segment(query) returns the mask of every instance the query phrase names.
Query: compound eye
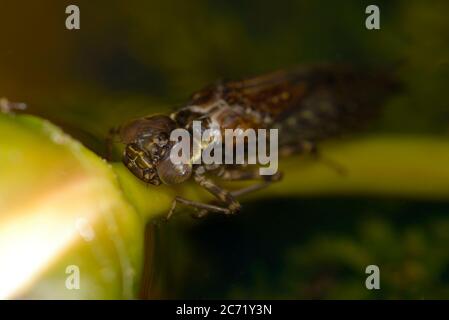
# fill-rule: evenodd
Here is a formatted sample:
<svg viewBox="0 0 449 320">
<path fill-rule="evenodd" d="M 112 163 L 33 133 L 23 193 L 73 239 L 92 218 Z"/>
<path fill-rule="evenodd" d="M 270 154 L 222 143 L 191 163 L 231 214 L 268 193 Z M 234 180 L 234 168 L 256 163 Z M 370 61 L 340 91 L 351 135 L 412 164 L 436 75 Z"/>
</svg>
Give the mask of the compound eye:
<svg viewBox="0 0 449 320">
<path fill-rule="evenodd" d="M 192 165 L 188 163 L 186 164 L 182 163 L 178 164 L 174 164 L 171 160 L 169 156 L 167 156 L 158 164 L 157 168 L 157 172 L 160 179 L 163 183 L 168 184 L 176 184 L 181 183 L 187 180 L 191 176 L 192 172 Z"/>
</svg>

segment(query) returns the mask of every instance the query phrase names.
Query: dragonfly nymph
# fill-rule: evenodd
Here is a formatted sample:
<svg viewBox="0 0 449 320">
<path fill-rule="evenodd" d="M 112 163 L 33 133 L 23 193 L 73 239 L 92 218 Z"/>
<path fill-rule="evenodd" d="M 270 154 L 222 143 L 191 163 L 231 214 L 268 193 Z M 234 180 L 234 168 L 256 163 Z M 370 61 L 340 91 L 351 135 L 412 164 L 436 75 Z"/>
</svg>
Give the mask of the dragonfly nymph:
<svg viewBox="0 0 449 320">
<path fill-rule="evenodd" d="M 290 71 L 280 71 L 256 77 L 235 81 L 224 81 L 207 87 L 192 95 L 191 99 L 179 110 L 169 115 L 154 115 L 133 120 L 112 131 L 126 145 L 123 155 L 123 163 L 137 178 L 152 185 L 169 184 L 178 184 L 192 179 L 217 198 L 218 203 L 205 203 L 193 201 L 177 196 L 167 217 L 171 216 L 178 202 L 194 208 L 197 216 L 203 216 L 209 212 L 228 214 L 237 213 L 241 207 L 236 197 L 259 189 L 281 179 L 281 173 L 262 176 L 256 166 L 236 164 L 196 164 L 192 161 L 183 163 L 174 163 L 169 155 L 176 142 L 170 140 L 170 135 L 173 130 L 180 128 L 188 130 L 191 135 L 194 121 L 200 121 L 203 130 L 213 128 L 224 136 L 225 129 L 256 129 L 279 129 L 279 155 L 304 154 L 318 155 L 316 145 L 319 141 L 359 128 L 361 124 L 372 118 L 386 99 L 394 90 L 394 85 L 389 76 L 382 72 L 361 71 L 347 66 L 325 65 L 300 67 Z M 226 180 L 259 180 L 255 185 L 239 190 L 229 191 L 222 188 L 211 177 Z M 200 149 L 207 147 L 202 145 Z M 192 154 L 192 158 L 198 155 Z"/>
</svg>

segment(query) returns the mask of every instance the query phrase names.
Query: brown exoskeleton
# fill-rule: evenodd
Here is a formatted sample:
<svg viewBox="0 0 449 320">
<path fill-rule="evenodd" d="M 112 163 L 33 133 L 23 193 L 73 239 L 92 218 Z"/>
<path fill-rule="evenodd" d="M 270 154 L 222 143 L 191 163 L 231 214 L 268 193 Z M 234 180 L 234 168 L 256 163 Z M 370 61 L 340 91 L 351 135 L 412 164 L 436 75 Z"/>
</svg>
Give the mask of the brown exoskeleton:
<svg viewBox="0 0 449 320">
<path fill-rule="evenodd" d="M 343 132 L 358 127 L 361 122 L 371 118 L 379 106 L 394 87 L 390 78 L 383 73 L 360 72 L 345 66 L 331 66 L 327 65 L 298 68 L 292 71 L 281 71 L 239 81 L 229 81 L 210 86 L 194 94 L 190 100 L 184 107 L 168 116 L 164 115 L 155 115 L 134 120 L 114 131 L 126 145 L 123 156 L 123 162 L 136 177 L 145 182 L 153 185 L 168 184 L 179 184 L 191 178 L 215 196 L 223 205 L 200 203 L 176 196 L 169 217 L 172 213 L 177 202 L 196 208 L 199 216 L 212 212 L 231 214 L 240 211 L 240 204 L 234 197 L 259 189 L 280 178 L 280 173 L 273 176 L 260 176 L 257 170 L 250 170 L 247 166 L 231 165 L 208 165 L 188 163 L 175 164 L 170 160 L 169 153 L 175 142 L 169 140 L 170 134 L 176 128 L 192 129 L 192 122 L 196 120 L 201 122 L 203 128 L 218 128 L 223 133 L 224 129 L 273 128 L 279 129 L 279 155 L 302 153 L 317 154 L 316 142 L 325 138 L 336 136 Z M 229 191 L 223 189 L 206 177 L 206 173 L 224 180 L 240 180 L 259 179 L 263 182 L 241 190 Z"/>
</svg>

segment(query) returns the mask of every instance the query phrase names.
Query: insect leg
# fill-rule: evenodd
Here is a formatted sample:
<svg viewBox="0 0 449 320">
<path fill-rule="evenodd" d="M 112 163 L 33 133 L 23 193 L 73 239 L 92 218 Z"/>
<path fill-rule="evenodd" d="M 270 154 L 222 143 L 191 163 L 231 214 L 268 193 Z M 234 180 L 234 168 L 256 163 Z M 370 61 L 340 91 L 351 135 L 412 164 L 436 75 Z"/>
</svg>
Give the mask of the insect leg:
<svg viewBox="0 0 449 320">
<path fill-rule="evenodd" d="M 205 177 L 204 174 L 205 173 L 204 169 L 200 169 L 195 172 L 194 179 L 198 184 L 209 192 L 213 195 L 219 200 L 227 206 L 225 207 L 211 204 L 207 204 L 190 200 L 180 197 L 176 197 L 173 202 L 172 206 L 167 216 L 167 219 L 172 216 L 178 202 L 189 206 L 199 210 L 195 217 L 201 217 L 205 216 L 209 212 L 213 212 L 225 214 L 227 215 L 237 213 L 240 209 L 240 203 L 234 199 L 230 192 L 221 188 Z"/>
<path fill-rule="evenodd" d="M 167 220 L 172 216 L 177 205 L 179 203 L 186 205 L 199 210 L 195 215 L 195 216 L 200 218 L 204 216 L 209 212 L 213 212 L 225 214 L 229 214 L 231 213 L 229 209 L 215 205 L 202 203 L 200 202 L 190 200 L 177 196 L 174 200 L 168 214 L 166 218 Z"/>
<path fill-rule="evenodd" d="M 219 200 L 228 207 L 223 207 L 212 204 L 207 204 L 190 200 L 180 197 L 176 197 L 168 214 L 166 219 L 171 218 L 178 202 L 200 210 L 196 213 L 196 217 L 202 217 L 211 212 L 221 213 L 226 215 L 237 213 L 240 209 L 240 203 L 233 198 L 262 189 L 266 187 L 272 183 L 281 180 L 282 174 L 278 173 L 272 176 L 261 176 L 258 169 L 252 171 L 250 170 L 245 171 L 241 170 L 224 170 L 220 176 L 225 180 L 233 181 L 242 180 L 263 179 L 264 182 L 255 184 L 248 187 L 230 192 L 218 186 L 204 176 L 203 172 L 195 174 L 194 179 L 197 183 L 211 193 Z"/>
<path fill-rule="evenodd" d="M 194 179 L 198 184 L 204 188 L 222 202 L 227 205 L 228 214 L 232 214 L 238 212 L 241 207 L 239 202 L 234 199 L 230 192 L 218 186 L 208 179 L 202 174 L 195 174 Z"/>
<path fill-rule="evenodd" d="M 232 196 L 236 197 L 256 191 L 264 188 L 270 185 L 275 182 L 282 180 L 282 173 L 278 172 L 273 175 L 260 175 L 259 168 L 255 168 L 252 170 L 248 170 L 228 169 L 223 171 L 218 174 L 223 180 L 232 181 L 254 180 L 259 179 L 263 180 L 263 182 L 254 184 L 245 188 L 240 189 L 230 192 Z"/>
</svg>

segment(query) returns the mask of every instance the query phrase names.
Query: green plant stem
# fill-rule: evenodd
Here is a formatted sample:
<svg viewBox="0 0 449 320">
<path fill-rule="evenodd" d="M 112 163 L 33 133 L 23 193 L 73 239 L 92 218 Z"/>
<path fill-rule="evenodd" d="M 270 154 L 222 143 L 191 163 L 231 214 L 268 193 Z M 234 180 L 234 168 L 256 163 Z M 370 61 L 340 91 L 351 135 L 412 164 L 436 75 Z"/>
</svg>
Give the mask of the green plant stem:
<svg viewBox="0 0 449 320">
<path fill-rule="evenodd" d="M 410 136 L 382 135 L 324 144 L 322 148 L 322 155 L 340 165 L 346 170 L 343 175 L 321 161 L 299 156 L 295 156 L 280 160 L 280 169 L 284 175 L 283 180 L 265 189 L 242 198 L 244 204 L 247 199 L 264 199 L 268 197 L 301 197 L 324 196 L 361 196 L 394 197 L 413 199 L 444 200 L 449 199 L 449 141 L 437 137 L 425 136 Z M 207 201 L 212 198 L 196 185 L 189 183 L 174 187 L 163 186 L 159 187 L 145 185 L 136 178 L 120 163 L 114 163 L 113 167 L 128 198 L 147 219 L 153 218 L 168 213 L 173 197 L 177 194 L 193 200 Z M 227 183 L 222 185 L 231 188 L 238 188 L 248 185 L 248 183 Z"/>
</svg>

